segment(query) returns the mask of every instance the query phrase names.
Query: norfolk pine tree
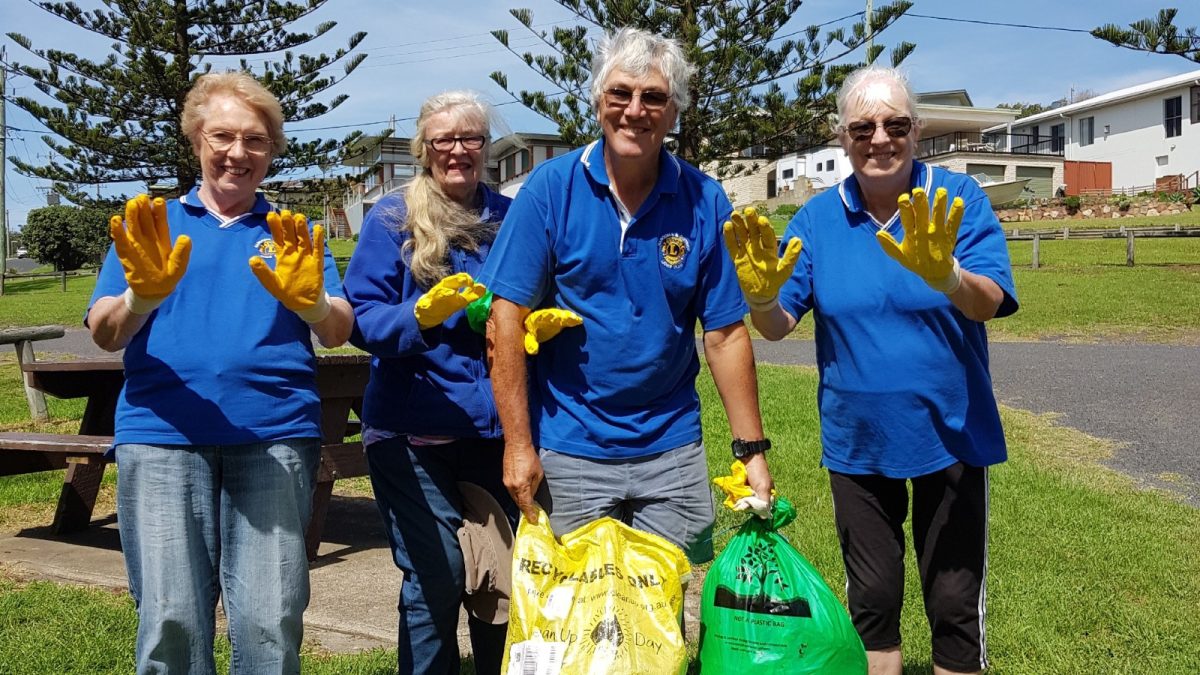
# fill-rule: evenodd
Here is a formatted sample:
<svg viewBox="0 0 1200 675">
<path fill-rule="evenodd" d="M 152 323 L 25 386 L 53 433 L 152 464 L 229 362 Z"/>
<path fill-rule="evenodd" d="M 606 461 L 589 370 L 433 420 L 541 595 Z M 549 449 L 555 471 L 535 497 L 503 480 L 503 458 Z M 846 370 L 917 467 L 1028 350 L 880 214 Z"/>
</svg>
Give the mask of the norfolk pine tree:
<svg viewBox="0 0 1200 675">
<path fill-rule="evenodd" d="M 508 30 L 495 30 L 492 35 L 555 88 L 550 91 L 511 91 L 506 73 L 494 71 L 490 78 L 522 104 L 558 125 L 560 135 L 569 145 L 580 146 L 601 135 L 588 96 L 593 39 L 600 33 L 629 25 L 678 39 L 697 70 L 690 83 L 692 105 L 680 118 L 672 151 L 694 165 L 716 166 L 720 175 L 734 175 L 746 167 L 729 161 L 745 149 L 761 145 L 765 157 L 775 157 L 823 142 L 832 136 L 827 118 L 835 109 L 833 95 L 846 74 L 863 63 L 834 63 L 898 20 L 913 3 L 901 0 L 875 8 L 870 27 L 863 21 L 822 33 L 818 25 L 783 34 L 783 29 L 800 6 L 801 0 L 556 0 L 577 16 L 580 23 L 547 31 L 535 29 L 532 10 L 510 9 L 511 15 L 540 40 L 546 53 L 518 52 L 510 46 Z M 892 64 L 899 64 L 915 46 L 903 42 L 892 50 Z M 872 63 L 885 48 L 875 44 L 866 57 Z M 860 11 L 842 19 L 864 14 Z"/>
<path fill-rule="evenodd" d="M 99 202 L 83 192 L 85 187 L 136 181 L 148 185 L 172 181 L 181 193 L 190 190 L 200 177 L 199 165 L 179 127 L 185 97 L 195 79 L 206 72 L 237 67 L 258 77 L 280 100 L 286 122 L 298 122 L 320 116 L 344 102 L 346 95 L 336 95 L 324 102 L 318 100 L 355 69 L 366 54 L 350 54 L 367 33 L 356 32 L 345 47 L 331 54 L 295 55 L 292 50 L 310 43 L 336 26 L 334 21 L 321 22 L 310 32 L 290 32 L 287 27 L 325 5 L 328 0 L 249 2 L 240 0 L 105 0 L 104 8 L 84 11 L 73 2 L 31 1 L 50 14 L 112 40 L 111 53 L 102 61 L 92 61 L 67 50 L 37 48 L 23 34 L 7 33 L 10 38 L 44 63 L 43 67 L 14 63 L 13 70 L 31 79 L 35 87 L 56 102 L 47 105 L 25 95 L 11 99 L 54 133 L 42 138 L 52 151 L 50 162 L 40 166 L 9 158 L 21 173 L 53 181 L 56 190 L 75 203 Z M 361 134 L 357 132 L 342 140 L 289 141 L 287 153 L 274 161 L 274 172 L 337 162 L 339 153 Z M 262 57 L 281 52 L 282 56 L 272 61 Z M 341 74 L 326 74 L 340 65 Z M 228 57 L 244 57 L 236 64 Z"/>
<path fill-rule="evenodd" d="M 1160 10 L 1156 17 L 1143 19 L 1130 24 L 1128 30 L 1110 23 L 1094 29 L 1091 34 L 1116 46 L 1141 51 L 1177 55 L 1200 63 L 1200 38 L 1195 27 L 1187 27 L 1181 32 L 1174 22 L 1178 10 L 1173 8 Z"/>
</svg>

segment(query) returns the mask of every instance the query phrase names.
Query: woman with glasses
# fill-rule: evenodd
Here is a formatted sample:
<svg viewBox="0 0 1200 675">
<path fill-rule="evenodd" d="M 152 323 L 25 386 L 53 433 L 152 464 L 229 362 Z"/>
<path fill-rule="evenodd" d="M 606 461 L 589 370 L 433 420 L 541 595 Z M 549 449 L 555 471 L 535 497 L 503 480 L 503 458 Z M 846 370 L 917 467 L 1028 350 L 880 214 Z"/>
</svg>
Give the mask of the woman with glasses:
<svg viewBox="0 0 1200 675">
<path fill-rule="evenodd" d="M 779 340 L 792 331 L 803 314 L 812 311 L 820 381 L 818 394 L 824 466 L 829 469 L 836 525 L 843 551 L 851 615 L 867 649 L 872 673 L 899 675 L 902 670 L 900 618 L 904 587 L 904 525 L 909 509 L 907 483 L 911 482 L 913 540 L 932 638 L 934 673 L 975 673 L 986 667 L 985 611 L 988 529 L 988 466 L 1006 460 L 1006 446 L 989 373 L 985 321 L 1014 313 L 1017 305 L 1005 239 L 986 196 L 971 178 L 914 160 L 920 125 L 914 98 L 904 77 L 893 68 L 869 67 L 849 74 L 838 94 L 838 136 L 853 168 L 853 176 L 810 200 L 788 226 L 779 261 L 769 223 L 751 212 L 727 224 L 727 243 L 739 268 L 754 324 L 767 339 Z M 781 271 L 777 276 L 755 274 L 751 268 Z"/>
<path fill-rule="evenodd" d="M 511 200 L 485 186 L 491 109 L 472 92 L 453 91 L 430 97 L 421 107 L 410 147 L 422 170 L 403 190 L 384 196 L 367 215 L 344 284 L 358 323 L 351 341 L 372 354 L 371 377 L 364 400 L 363 435 L 375 497 L 386 526 L 395 564 L 404 573 L 399 601 L 398 672 L 440 675 L 460 672 L 457 628 L 465 581 L 464 561 L 457 534 L 463 520 L 463 500 L 457 484 L 461 481 L 477 484 L 492 494 L 515 526 L 516 511 L 501 481 L 503 441 L 484 356 L 484 289 L 474 282 Z M 471 612 L 469 626 L 476 673 L 499 673 L 506 633 L 506 614 L 479 616 Z"/>
<path fill-rule="evenodd" d="M 109 351 L 124 349 L 125 381 L 116 412 L 115 452 L 118 468 L 117 511 L 131 593 L 138 607 L 137 673 L 214 673 L 213 641 L 216 602 L 221 594 L 232 651 L 233 673 L 299 673 L 303 613 L 310 598 L 305 540 L 320 449 L 320 411 L 312 333 L 326 346 L 340 346 L 349 336 L 353 317 L 319 226 L 310 234 L 304 216 L 275 212 L 258 189 L 274 156 L 285 148 L 281 105 L 265 87 L 244 72 L 201 75 L 186 98 L 180 125 L 199 161 L 201 183 L 176 200 L 134 198 L 109 226 L 114 244 L 102 269 L 85 320 L 96 343 Z"/>
</svg>

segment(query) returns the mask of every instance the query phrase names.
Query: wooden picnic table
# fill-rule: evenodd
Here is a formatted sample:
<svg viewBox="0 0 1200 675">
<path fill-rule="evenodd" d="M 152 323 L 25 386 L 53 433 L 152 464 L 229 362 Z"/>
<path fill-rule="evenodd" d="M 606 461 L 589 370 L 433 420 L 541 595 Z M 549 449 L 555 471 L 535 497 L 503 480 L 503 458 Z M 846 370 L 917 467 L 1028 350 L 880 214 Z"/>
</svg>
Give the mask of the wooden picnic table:
<svg viewBox="0 0 1200 675">
<path fill-rule="evenodd" d="M 369 376 L 369 357 L 363 354 L 317 356 L 317 386 L 321 401 L 322 456 L 314 492 L 312 518 L 306 535 L 309 558 L 315 557 L 335 479 L 367 474 L 361 442 L 345 442 L 346 436 L 359 432 L 359 425 L 349 420 L 350 411 L 360 412 L 362 398 Z M 31 386 L 58 399 L 86 398 L 87 402 L 78 433 L 86 437 L 111 436 L 114 432 L 115 409 L 124 380 L 123 362 L 111 358 L 23 363 L 22 367 Z M 67 472 L 52 529 L 56 533 L 68 533 L 88 527 L 107 461 L 103 456 L 84 457 L 66 462 L 62 452 L 49 453 L 3 452 L 0 456 L 0 476 L 66 467 Z M 64 447 L 76 444 L 80 437 L 62 436 Z"/>
</svg>

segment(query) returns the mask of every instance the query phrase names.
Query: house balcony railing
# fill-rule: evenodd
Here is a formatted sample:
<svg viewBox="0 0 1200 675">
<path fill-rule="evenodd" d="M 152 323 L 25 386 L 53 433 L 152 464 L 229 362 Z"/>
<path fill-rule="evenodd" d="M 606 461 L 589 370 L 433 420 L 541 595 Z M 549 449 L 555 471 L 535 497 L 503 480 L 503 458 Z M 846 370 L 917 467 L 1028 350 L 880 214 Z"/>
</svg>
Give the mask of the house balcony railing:
<svg viewBox="0 0 1200 675">
<path fill-rule="evenodd" d="M 376 184 L 368 188 L 359 184 L 347 190 L 344 196 L 344 206 L 347 210 L 352 209 L 363 203 L 374 204 L 383 196 L 401 187 L 408 182 L 412 180 L 412 176 L 403 176 L 390 179 L 382 184 Z"/>
<path fill-rule="evenodd" d="M 916 157 L 922 159 L 958 152 L 1049 156 L 1060 157 L 1064 156 L 1065 139 L 1027 134 L 1015 134 L 968 132 L 957 132 L 922 139 L 917 142 Z"/>
</svg>

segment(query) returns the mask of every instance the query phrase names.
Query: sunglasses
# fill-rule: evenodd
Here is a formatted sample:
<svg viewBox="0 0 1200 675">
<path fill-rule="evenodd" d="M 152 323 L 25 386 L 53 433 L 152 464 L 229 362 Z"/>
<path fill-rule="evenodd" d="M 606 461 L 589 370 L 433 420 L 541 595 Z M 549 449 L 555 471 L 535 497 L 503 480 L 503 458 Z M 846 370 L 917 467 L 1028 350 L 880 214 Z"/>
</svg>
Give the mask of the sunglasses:
<svg viewBox="0 0 1200 675">
<path fill-rule="evenodd" d="M 452 150 L 457 143 L 461 143 L 465 150 L 478 150 L 482 148 L 486 141 L 486 137 L 482 135 L 464 137 L 440 137 L 432 139 L 426 142 L 436 151 L 441 152 L 448 152 Z"/>
<path fill-rule="evenodd" d="M 671 99 L 669 94 L 657 91 L 643 91 L 636 94 L 626 89 L 615 87 L 604 91 L 610 104 L 619 107 L 625 107 L 631 104 L 635 96 L 639 99 L 642 107 L 648 110 L 656 111 L 665 109 Z"/>
<path fill-rule="evenodd" d="M 852 140 L 857 141 L 870 140 L 874 135 L 877 126 L 882 126 L 886 134 L 892 138 L 899 138 L 907 136 L 912 131 L 913 121 L 908 117 L 896 117 L 884 121 L 881 125 L 868 121 L 858 121 L 845 126 L 845 130 Z"/>
</svg>

